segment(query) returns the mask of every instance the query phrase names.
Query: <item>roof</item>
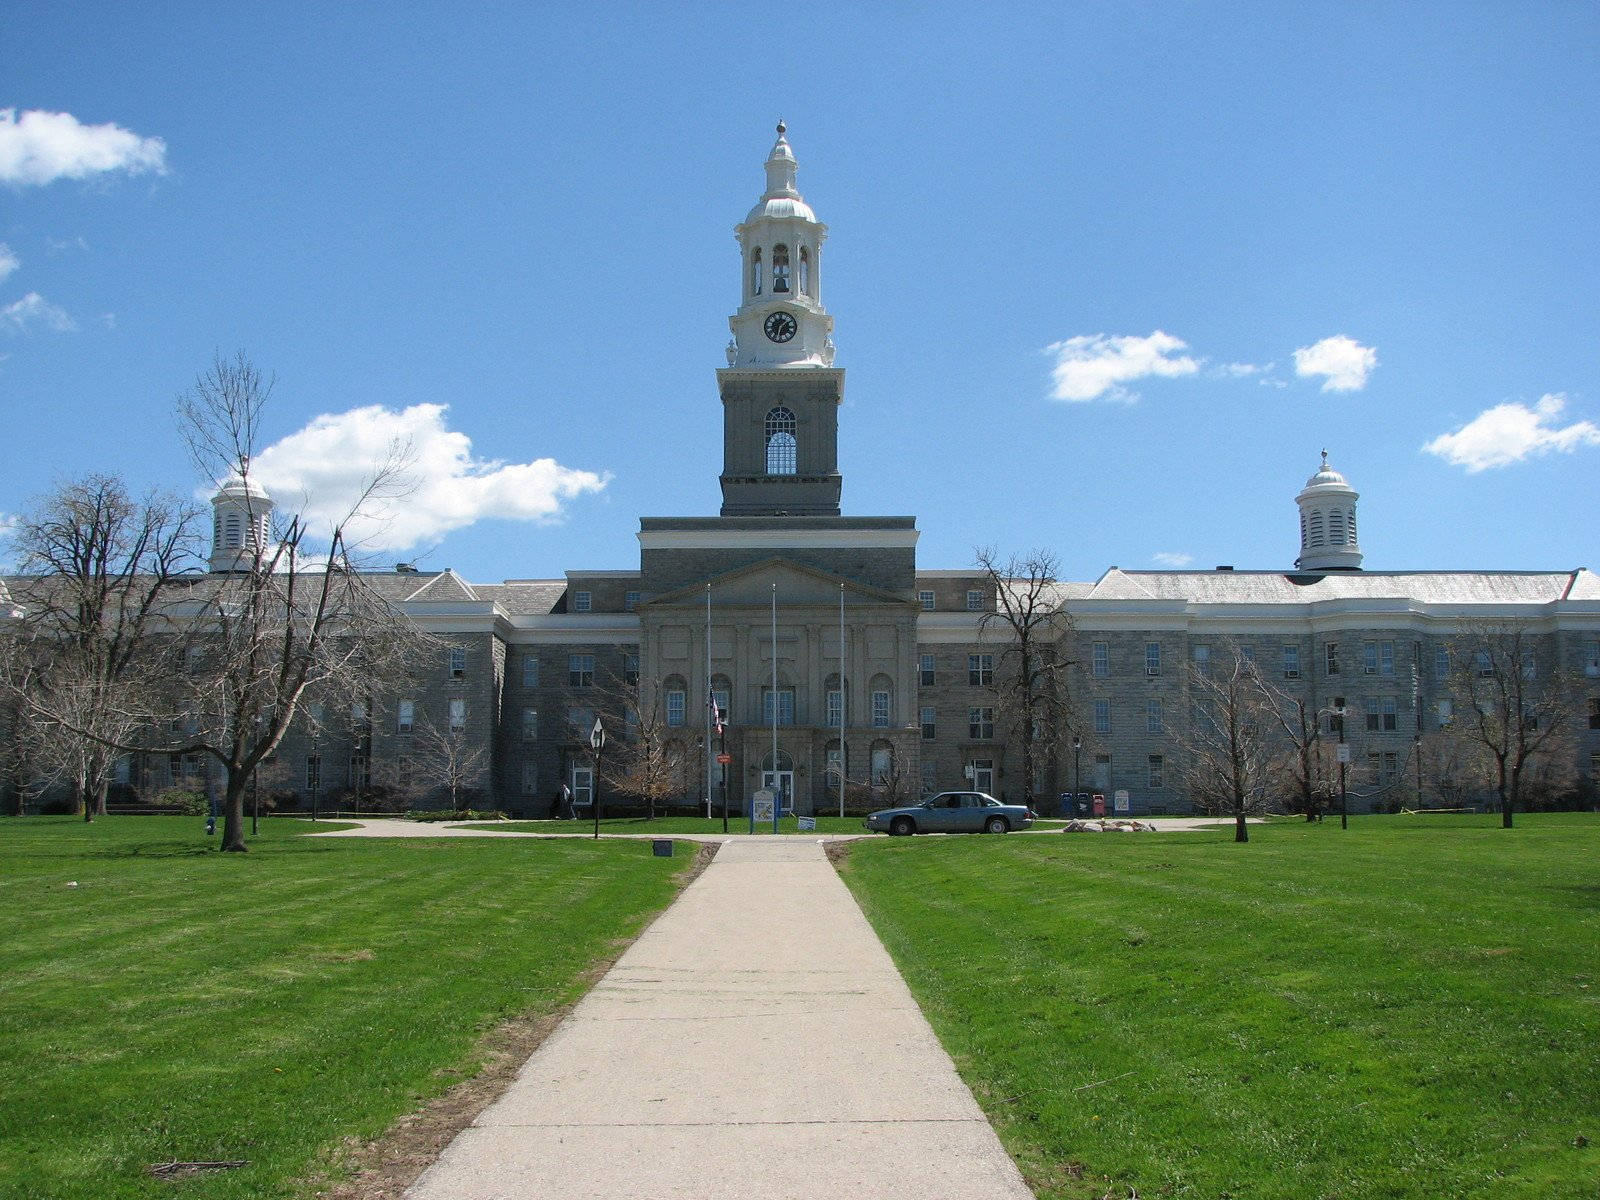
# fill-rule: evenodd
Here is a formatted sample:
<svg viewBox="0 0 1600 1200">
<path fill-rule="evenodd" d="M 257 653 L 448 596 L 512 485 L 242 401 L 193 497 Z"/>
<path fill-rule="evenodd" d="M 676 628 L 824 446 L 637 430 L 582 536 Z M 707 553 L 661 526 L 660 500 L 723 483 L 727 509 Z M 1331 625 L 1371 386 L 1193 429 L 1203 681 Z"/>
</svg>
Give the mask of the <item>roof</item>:
<svg viewBox="0 0 1600 1200">
<path fill-rule="evenodd" d="M 1089 600 L 1164 601 L 1197 604 L 1304 604 L 1335 600 L 1408 600 L 1426 604 L 1546 604 L 1564 600 L 1600 600 L 1600 579 L 1586 569 L 1558 572 L 1521 571 L 1339 572 L 1196 571 L 1126 571 L 1113 567 L 1081 597 Z"/>
</svg>

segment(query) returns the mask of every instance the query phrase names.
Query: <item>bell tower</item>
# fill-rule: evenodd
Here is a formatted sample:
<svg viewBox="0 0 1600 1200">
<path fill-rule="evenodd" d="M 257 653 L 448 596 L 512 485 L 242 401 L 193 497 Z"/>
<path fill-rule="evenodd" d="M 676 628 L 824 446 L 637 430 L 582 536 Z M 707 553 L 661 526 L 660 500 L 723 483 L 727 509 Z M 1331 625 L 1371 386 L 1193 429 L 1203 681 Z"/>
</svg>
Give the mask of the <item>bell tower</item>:
<svg viewBox="0 0 1600 1200">
<path fill-rule="evenodd" d="M 821 249 L 827 230 L 801 196 L 796 185 L 797 164 L 783 122 L 765 164 L 767 188 L 735 232 L 741 251 L 741 305 L 729 321 L 732 337 L 727 348 L 728 366 L 718 372 L 724 416 L 723 516 L 838 516 L 841 485 L 837 464 L 837 412 L 842 399 L 844 372 L 834 367 L 833 322 L 821 302 Z"/>
</svg>

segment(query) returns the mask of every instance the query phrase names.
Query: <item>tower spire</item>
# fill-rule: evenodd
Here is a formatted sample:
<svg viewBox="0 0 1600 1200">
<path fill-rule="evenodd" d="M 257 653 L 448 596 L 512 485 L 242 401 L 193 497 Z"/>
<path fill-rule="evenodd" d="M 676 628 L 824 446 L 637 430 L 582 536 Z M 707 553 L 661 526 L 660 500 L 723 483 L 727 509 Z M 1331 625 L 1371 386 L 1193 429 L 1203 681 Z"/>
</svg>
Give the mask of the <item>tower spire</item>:
<svg viewBox="0 0 1600 1200">
<path fill-rule="evenodd" d="M 1300 554 L 1296 561 L 1297 568 L 1304 570 L 1360 570 L 1363 558 L 1357 535 L 1356 503 L 1360 496 L 1339 472 L 1329 466 L 1328 450 L 1321 451 L 1321 464 L 1296 498 L 1300 519 Z"/>
</svg>

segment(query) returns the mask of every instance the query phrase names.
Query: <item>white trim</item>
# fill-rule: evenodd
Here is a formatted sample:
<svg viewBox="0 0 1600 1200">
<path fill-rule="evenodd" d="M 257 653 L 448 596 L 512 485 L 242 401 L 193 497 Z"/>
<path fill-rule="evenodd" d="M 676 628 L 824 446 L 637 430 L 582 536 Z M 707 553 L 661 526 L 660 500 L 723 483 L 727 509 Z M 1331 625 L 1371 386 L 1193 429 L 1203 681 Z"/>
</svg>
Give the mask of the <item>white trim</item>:
<svg viewBox="0 0 1600 1200">
<path fill-rule="evenodd" d="M 825 529 L 811 530 L 788 528 L 767 530 L 641 530 L 637 535 L 642 550 L 724 549 L 903 548 L 915 548 L 921 531 L 914 529 L 874 530 L 870 529 Z"/>
</svg>

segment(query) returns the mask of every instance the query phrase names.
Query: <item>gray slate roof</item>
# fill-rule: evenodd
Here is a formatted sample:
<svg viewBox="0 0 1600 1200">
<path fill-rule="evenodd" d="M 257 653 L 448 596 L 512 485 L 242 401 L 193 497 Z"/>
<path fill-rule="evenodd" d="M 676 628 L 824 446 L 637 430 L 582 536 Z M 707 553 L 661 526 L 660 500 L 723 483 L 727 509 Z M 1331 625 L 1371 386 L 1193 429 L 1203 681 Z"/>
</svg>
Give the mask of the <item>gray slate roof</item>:
<svg viewBox="0 0 1600 1200">
<path fill-rule="evenodd" d="M 1505 572 L 1485 571 L 1296 573 L 1245 571 L 1126 571 L 1113 567 L 1088 591 L 1087 600 L 1142 600 L 1231 605 L 1272 604 L 1303 604 L 1335 600 L 1409 600 L 1425 604 L 1545 604 L 1567 599 L 1600 600 L 1600 579 L 1586 569 L 1568 572 Z"/>
</svg>

